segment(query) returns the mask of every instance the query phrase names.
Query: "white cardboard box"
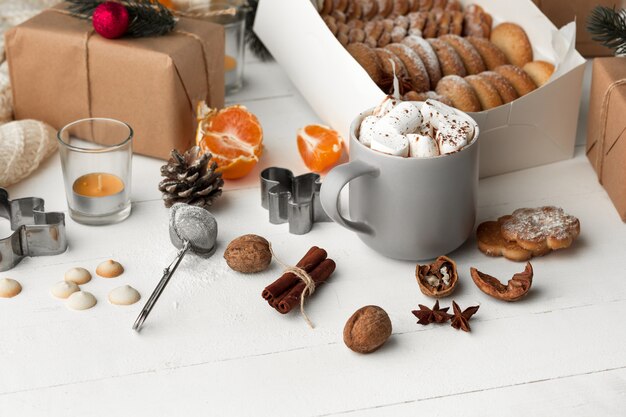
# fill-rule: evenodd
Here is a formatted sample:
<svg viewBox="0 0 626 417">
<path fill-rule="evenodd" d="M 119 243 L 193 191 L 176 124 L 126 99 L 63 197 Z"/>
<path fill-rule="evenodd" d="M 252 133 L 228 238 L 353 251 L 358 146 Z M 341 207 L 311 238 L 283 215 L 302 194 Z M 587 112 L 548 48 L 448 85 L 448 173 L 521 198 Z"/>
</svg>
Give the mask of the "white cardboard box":
<svg viewBox="0 0 626 417">
<path fill-rule="evenodd" d="M 557 64 L 556 72 L 546 85 L 511 103 L 487 111 L 471 113 L 480 126 L 480 176 L 487 177 L 573 157 L 585 59 L 575 50 L 575 22 L 570 23 L 559 31 L 530 0 L 460 0 L 464 3 L 477 3 L 493 16 L 495 25 L 504 21 L 516 22 L 525 29 L 533 46 L 535 59 L 544 59 Z M 321 119 L 348 138 L 348 129 L 353 119 L 362 111 L 379 103 L 386 96 L 329 31 L 310 0 L 261 0 L 258 7 L 254 29 L 293 82 Z"/>
</svg>

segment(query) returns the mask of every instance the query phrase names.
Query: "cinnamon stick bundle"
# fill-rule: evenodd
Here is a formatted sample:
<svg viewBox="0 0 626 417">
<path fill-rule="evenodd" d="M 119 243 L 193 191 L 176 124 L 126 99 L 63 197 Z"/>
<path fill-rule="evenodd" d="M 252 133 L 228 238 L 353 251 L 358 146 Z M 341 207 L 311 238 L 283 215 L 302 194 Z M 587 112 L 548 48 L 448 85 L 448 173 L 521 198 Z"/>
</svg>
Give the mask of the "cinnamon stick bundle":
<svg viewBox="0 0 626 417">
<path fill-rule="evenodd" d="M 282 314 L 286 314 L 299 304 L 306 285 L 298 276 L 291 272 L 286 272 L 274 282 L 266 287 L 262 293 L 262 297 L 274 308 Z M 332 259 L 327 259 L 327 251 L 314 245 L 297 264 L 296 267 L 300 268 L 308 273 L 316 285 L 325 282 L 335 270 L 336 264 Z"/>
</svg>

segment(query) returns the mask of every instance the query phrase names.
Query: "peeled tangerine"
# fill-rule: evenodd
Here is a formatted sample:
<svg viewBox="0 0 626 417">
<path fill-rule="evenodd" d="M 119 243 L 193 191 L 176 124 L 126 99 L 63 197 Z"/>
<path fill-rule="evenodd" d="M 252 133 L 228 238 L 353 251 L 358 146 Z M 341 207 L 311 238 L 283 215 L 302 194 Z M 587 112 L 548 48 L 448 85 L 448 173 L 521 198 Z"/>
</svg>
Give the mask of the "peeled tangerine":
<svg viewBox="0 0 626 417">
<path fill-rule="evenodd" d="M 208 108 L 203 101 L 197 108 L 198 125 L 196 143 L 203 151 L 211 153 L 218 166 L 217 171 L 222 173 L 224 179 L 236 179 L 246 176 L 256 165 L 262 153 L 263 147 L 262 143 L 263 137 L 262 128 L 256 116 L 249 112 L 243 105 L 234 105 L 219 110 Z"/>
<path fill-rule="evenodd" d="M 342 140 L 337 131 L 325 126 L 313 124 L 306 126 L 298 131 L 297 137 L 297 141 L 299 152 L 305 164 L 311 171 L 320 172 L 325 170 L 335 165 L 341 156 L 342 152 Z"/>
</svg>

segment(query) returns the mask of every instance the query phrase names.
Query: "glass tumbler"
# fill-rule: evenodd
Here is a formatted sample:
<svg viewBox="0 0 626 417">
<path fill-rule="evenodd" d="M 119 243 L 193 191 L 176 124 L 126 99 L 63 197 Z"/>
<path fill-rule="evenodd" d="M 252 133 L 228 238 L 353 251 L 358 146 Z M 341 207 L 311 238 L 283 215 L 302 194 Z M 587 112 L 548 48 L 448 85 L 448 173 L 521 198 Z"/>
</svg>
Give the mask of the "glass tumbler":
<svg viewBox="0 0 626 417">
<path fill-rule="evenodd" d="M 57 134 L 65 186 L 67 202 L 70 216 L 77 222 L 90 225 L 104 225 L 118 222 L 127 218 L 131 212 L 131 173 L 133 129 L 127 124 L 117 120 L 105 118 L 88 118 L 73 122 L 63 127 Z"/>
<path fill-rule="evenodd" d="M 245 1 L 241 0 L 222 0 L 218 1 L 204 0 L 190 2 L 185 9 L 185 14 L 191 17 L 208 21 L 220 24 L 224 27 L 225 35 L 225 90 L 226 94 L 231 94 L 241 89 L 243 85 L 243 80 L 245 49 L 245 22 L 246 16 L 249 11 L 249 7 Z M 212 13 L 218 13 L 217 15 L 209 16 Z M 228 12 L 233 10 L 233 14 Z M 221 12 L 226 12 L 223 14 L 218 14 Z"/>
</svg>

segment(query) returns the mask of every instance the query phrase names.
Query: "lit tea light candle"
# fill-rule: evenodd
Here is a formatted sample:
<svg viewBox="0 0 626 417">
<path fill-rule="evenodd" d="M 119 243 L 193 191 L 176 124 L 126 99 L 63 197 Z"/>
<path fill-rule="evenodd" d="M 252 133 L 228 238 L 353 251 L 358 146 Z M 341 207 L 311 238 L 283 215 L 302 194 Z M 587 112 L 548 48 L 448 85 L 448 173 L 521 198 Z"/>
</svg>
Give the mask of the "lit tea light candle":
<svg viewBox="0 0 626 417">
<path fill-rule="evenodd" d="M 107 173 L 90 173 L 80 177 L 73 182 L 73 198 L 76 205 L 75 209 L 85 214 L 93 215 L 114 212 L 124 206 L 126 199 L 126 189 L 123 180 L 115 175 Z"/>
<path fill-rule="evenodd" d="M 237 61 L 234 57 L 227 55 L 225 55 L 225 72 L 229 72 L 235 70 L 237 66 Z"/>
</svg>

